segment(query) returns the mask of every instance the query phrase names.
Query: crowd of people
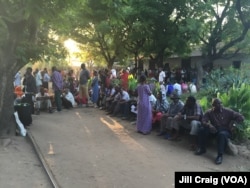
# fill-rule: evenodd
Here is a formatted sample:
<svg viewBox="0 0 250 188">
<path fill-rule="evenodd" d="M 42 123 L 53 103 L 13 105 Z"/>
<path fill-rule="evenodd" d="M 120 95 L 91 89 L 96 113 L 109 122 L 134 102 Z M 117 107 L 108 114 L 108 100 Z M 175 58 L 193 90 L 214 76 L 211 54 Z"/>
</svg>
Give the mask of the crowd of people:
<svg viewBox="0 0 250 188">
<path fill-rule="evenodd" d="M 212 108 L 204 113 L 198 101 L 192 94 L 197 93 L 195 81 L 189 82 L 184 77 L 178 81 L 173 75 L 168 77 L 165 71 L 160 67 L 157 75 L 150 76 L 144 72 L 138 75 L 138 82 L 134 90 L 129 89 L 129 76 L 132 75 L 129 68 L 119 70 L 113 69 L 103 69 L 90 72 L 83 62 L 78 79 L 74 74 L 74 70 L 69 70 L 67 74 L 63 74 L 56 67 L 52 67 L 50 75 L 47 69 L 42 70 L 36 69 L 33 73 L 31 67 L 27 68 L 22 82 L 20 71 L 15 75 L 14 84 L 16 97 L 14 102 L 17 103 L 23 100 L 31 105 L 33 114 L 40 114 L 40 110 L 46 110 L 50 113 L 59 112 L 64 108 L 68 109 L 76 107 L 92 106 L 101 110 L 105 110 L 107 115 L 124 119 L 136 122 L 136 131 L 141 134 L 146 135 L 150 134 L 154 128 L 159 131 L 157 135 L 166 139 L 173 141 L 178 141 L 181 136 L 181 130 L 188 130 L 190 137 L 190 149 L 194 151 L 197 156 L 206 153 L 206 147 L 209 133 L 217 136 L 217 156 L 215 160 L 215 164 L 221 164 L 223 156 L 228 140 L 232 135 L 233 123 L 244 121 L 244 117 L 240 114 L 230 109 L 222 107 L 220 99 L 214 99 L 212 103 Z M 181 100 L 182 93 L 190 93 L 185 102 Z M 49 93 L 49 82 L 52 82 L 53 94 Z M 158 90 L 155 86 L 159 84 Z"/>
</svg>

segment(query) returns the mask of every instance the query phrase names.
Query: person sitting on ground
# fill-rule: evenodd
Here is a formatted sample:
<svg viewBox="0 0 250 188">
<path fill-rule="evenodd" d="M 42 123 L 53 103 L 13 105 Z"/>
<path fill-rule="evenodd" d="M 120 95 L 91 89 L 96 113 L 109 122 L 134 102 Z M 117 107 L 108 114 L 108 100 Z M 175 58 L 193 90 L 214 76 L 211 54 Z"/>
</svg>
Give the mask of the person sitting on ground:
<svg viewBox="0 0 250 188">
<path fill-rule="evenodd" d="M 158 136 L 162 136 L 165 135 L 165 138 L 168 139 L 170 135 L 166 134 L 166 129 L 171 129 L 173 120 L 174 117 L 183 109 L 184 105 L 183 101 L 180 100 L 180 96 L 176 93 L 173 93 L 170 97 L 170 99 L 173 101 L 170 104 L 168 109 L 166 113 L 162 115 L 160 122 L 160 131 L 158 135 Z"/>
<path fill-rule="evenodd" d="M 221 102 L 220 99 L 216 98 L 212 100 L 212 108 L 206 111 L 202 119 L 202 125 L 199 130 L 198 133 L 198 148 L 195 153 L 196 155 L 200 155 L 204 153 L 206 153 L 206 145 L 208 137 L 210 133 L 217 136 L 217 156 L 215 160 L 216 165 L 217 164 L 221 164 L 222 163 L 224 151 L 227 145 L 228 141 L 231 137 L 234 126 L 233 126 L 235 122 L 239 123 L 244 121 L 244 117 L 243 115 L 228 108 L 223 107 Z"/>
<path fill-rule="evenodd" d="M 75 98 L 71 92 L 70 92 L 69 88 L 65 88 L 61 98 L 62 100 L 62 105 L 67 109 L 74 108 L 72 107 L 76 106 Z"/>
<path fill-rule="evenodd" d="M 128 113 L 127 111 L 128 115 L 127 118 L 122 118 L 124 119 L 131 120 L 135 120 L 136 118 L 136 113 L 130 110 L 133 109 L 135 110 L 137 103 L 137 96 L 134 91 L 130 91 L 129 94 L 130 98 L 128 102 L 128 107 L 129 105 L 128 109 Z M 133 106 L 135 107 L 132 107 Z"/>
<path fill-rule="evenodd" d="M 113 88 L 115 88 L 115 92 L 106 100 L 107 111 L 108 111 L 107 115 L 113 114 L 115 107 L 119 100 L 120 100 L 121 96 L 120 94 L 121 90 L 120 86 L 117 85 Z"/>
<path fill-rule="evenodd" d="M 40 114 L 40 110 L 48 110 L 50 114 L 51 112 L 52 114 L 52 107 L 51 100 L 49 94 L 45 88 L 43 87 L 41 87 L 40 90 L 40 92 L 36 94 L 35 99 L 36 99 L 35 106 L 35 112 L 38 116 Z"/>
<path fill-rule="evenodd" d="M 22 102 L 22 98 L 24 97 L 24 94 L 22 90 L 21 86 L 16 86 L 14 90 L 14 95 L 15 93 L 14 100 L 14 105 L 15 105 Z"/>
<path fill-rule="evenodd" d="M 175 134 L 169 139 L 174 140 L 178 140 L 179 134 L 180 126 L 184 128 L 185 129 L 190 130 L 191 142 L 190 149 L 195 151 L 197 143 L 197 139 L 198 129 L 201 124 L 201 122 L 200 121 L 203 114 L 202 109 L 200 105 L 196 100 L 194 96 L 189 96 L 186 101 L 183 108 L 180 113 L 179 113 L 174 117 L 172 127 L 175 132 Z"/>
<path fill-rule="evenodd" d="M 122 88 L 121 87 L 119 94 L 120 96 L 118 101 L 114 109 L 113 115 L 115 116 L 121 113 L 122 119 L 126 119 L 128 117 L 129 107 L 129 103 L 128 103 L 130 99 L 130 97 L 127 91 Z"/>
<path fill-rule="evenodd" d="M 99 109 L 101 109 L 108 110 L 109 106 L 111 103 L 113 99 L 115 92 L 116 94 L 115 86 L 114 88 L 113 84 L 109 84 L 109 86 L 105 88 L 103 95 L 104 95 L 103 98 L 103 102 L 102 100 L 103 105 L 104 106 Z"/>
<path fill-rule="evenodd" d="M 167 112 L 169 105 L 169 104 L 166 97 L 164 97 L 165 95 L 160 92 L 157 94 L 157 99 L 155 104 L 156 105 L 152 106 L 152 125 L 155 126 L 156 126 L 158 122 L 159 123 L 163 114 Z"/>
</svg>

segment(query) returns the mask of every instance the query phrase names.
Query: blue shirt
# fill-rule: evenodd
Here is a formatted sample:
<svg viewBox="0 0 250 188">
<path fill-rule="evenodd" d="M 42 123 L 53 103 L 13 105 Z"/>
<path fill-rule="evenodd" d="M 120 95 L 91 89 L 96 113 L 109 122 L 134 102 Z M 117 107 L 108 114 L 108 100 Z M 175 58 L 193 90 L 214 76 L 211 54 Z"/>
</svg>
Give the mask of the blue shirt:
<svg viewBox="0 0 250 188">
<path fill-rule="evenodd" d="M 61 90 L 63 89 L 63 80 L 62 76 L 58 71 L 54 71 L 52 74 L 51 79 L 53 86 L 54 91 Z"/>
</svg>

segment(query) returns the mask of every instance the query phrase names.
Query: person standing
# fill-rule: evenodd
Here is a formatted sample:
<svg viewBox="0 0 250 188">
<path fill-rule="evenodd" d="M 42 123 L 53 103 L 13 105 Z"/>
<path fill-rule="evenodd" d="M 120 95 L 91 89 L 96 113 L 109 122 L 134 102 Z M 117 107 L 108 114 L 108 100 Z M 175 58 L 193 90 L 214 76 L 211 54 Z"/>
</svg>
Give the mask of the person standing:
<svg viewBox="0 0 250 188">
<path fill-rule="evenodd" d="M 137 119 L 136 124 L 137 132 L 146 135 L 150 133 L 152 128 L 152 108 L 150 103 L 149 96 L 151 95 L 151 91 L 149 87 L 150 86 L 146 84 L 146 77 L 145 75 L 141 75 L 139 79 L 139 84 L 136 89 L 138 95 L 137 114 Z"/>
<path fill-rule="evenodd" d="M 42 78 L 41 71 L 37 68 L 34 73 L 35 78 L 36 82 L 37 92 L 40 92 L 40 88 L 42 85 Z"/>
<path fill-rule="evenodd" d="M 14 87 L 21 86 L 21 79 L 22 79 L 20 71 L 18 71 L 15 76 L 14 79 Z"/>
<path fill-rule="evenodd" d="M 55 103 L 57 108 L 57 112 L 58 111 L 60 112 L 62 109 L 62 102 L 61 98 L 63 87 L 63 78 L 61 74 L 54 65 L 52 68 L 52 77 L 51 75 L 52 86 L 54 91 L 54 95 Z"/>
<path fill-rule="evenodd" d="M 189 90 L 192 95 L 197 93 L 197 88 L 194 82 L 193 82 L 189 84 Z"/>
<path fill-rule="evenodd" d="M 88 70 L 87 71 L 86 67 L 84 63 L 81 64 L 81 69 L 79 81 L 79 95 L 81 100 L 79 101 L 83 101 L 83 98 L 86 98 L 86 104 L 87 102 L 86 106 L 88 106 L 89 99 L 88 86 L 88 81 L 90 78 L 90 74 Z"/>
<path fill-rule="evenodd" d="M 31 105 L 31 112 L 33 115 L 35 111 L 34 106 L 34 100 L 33 100 L 35 96 L 35 95 L 37 92 L 36 81 L 33 75 L 32 74 L 32 68 L 30 67 L 29 66 L 26 70 L 25 76 L 23 82 L 25 93 L 25 101 Z"/>
<path fill-rule="evenodd" d="M 212 102 L 212 108 L 205 112 L 205 113 L 202 119 L 202 128 L 201 126 L 198 132 L 198 148 L 195 153 L 197 155 L 201 155 L 205 153 L 206 153 L 206 146 L 209 134 L 211 134 L 216 135 L 217 139 L 217 156 L 214 163 L 218 165 L 222 163 L 224 151 L 228 143 L 228 139 L 230 139 L 232 135 L 233 123 L 235 122 L 239 123 L 244 121 L 244 116 L 241 114 L 232 110 L 233 109 L 225 108 L 223 107 L 221 102 L 218 98 L 214 98 Z"/>
<path fill-rule="evenodd" d="M 49 85 L 50 77 L 48 73 L 47 68 L 44 68 L 43 75 L 43 86 L 44 88 L 49 89 Z"/>
<path fill-rule="evenodd" d="M 128 80 L 129 72 L 127 70 L 123 69 L 121 75 L 120 74 L 121 85 L 124 90 L 128 91 Z"/>
<path fill-rule="evenodd" d="M 161 82 L 165 83 L 164 82 L 166 75 L 161 66 L 159 69 L 159 78 L 158 79 L 159 83 Z"/>
<path fill-rule="evenodd" d="M 91 85 L 92 89 L 92 94 L 91 99 L 93 103 L 95 108 L 99 107 L 97 106 L 97 102 L 99 97 L 99 83 L 98 76 L 98 72 L 95 70 L 93 73 L 93 77 Z"/>
</svg>

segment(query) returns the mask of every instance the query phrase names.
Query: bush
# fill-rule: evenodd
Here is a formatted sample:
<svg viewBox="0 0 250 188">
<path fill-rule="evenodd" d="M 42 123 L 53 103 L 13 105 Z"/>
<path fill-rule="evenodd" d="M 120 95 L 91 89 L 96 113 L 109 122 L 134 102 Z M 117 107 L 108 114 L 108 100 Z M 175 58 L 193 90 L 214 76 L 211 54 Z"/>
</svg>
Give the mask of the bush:
<svg viewBox="0 0 250 188">
<path fill-rule="evenodd" d="M 215 70 L 210 73 L 207 78 L 207 82 L 205 86 L 201 88 L 197 96 L 197 99 L 201 98 L 199 101 L 204 111 L 208 110 L 210 108 L 212 99 L 216 97 L 222 100 L 223 106 L 227 107 L 244 115 L 245 119 L 245 122 L 237 126 L 234 135 L 234 139 L 238 142 L 242 142 L 246 139 L 250 139 L 250 112 L 249 114 L 250 108 L 250 96 L 249 69 L 248 65 L 243 65 L 241 69 L 235 69 L 231 68 L 223 70 L 224 71 L 219 70 Z"/>
</svg>

